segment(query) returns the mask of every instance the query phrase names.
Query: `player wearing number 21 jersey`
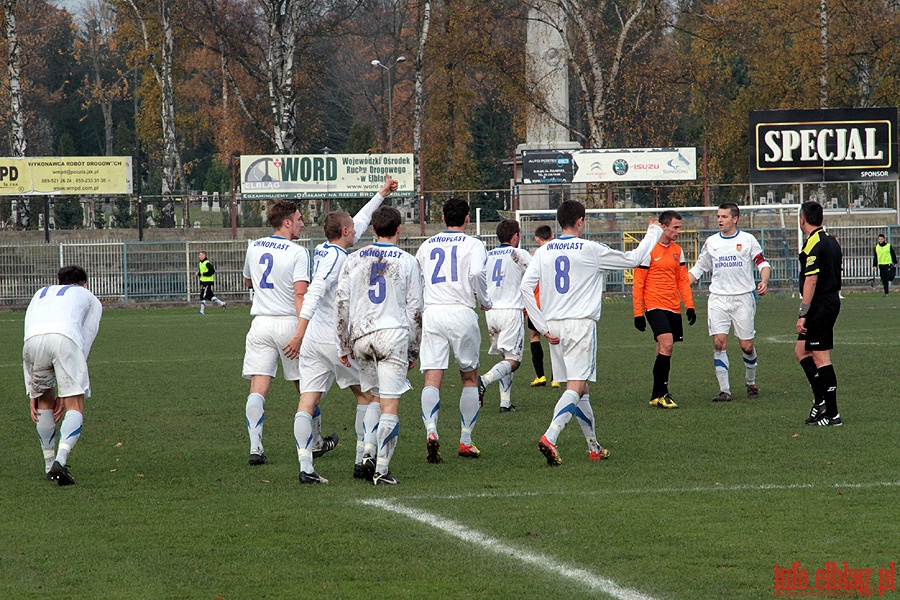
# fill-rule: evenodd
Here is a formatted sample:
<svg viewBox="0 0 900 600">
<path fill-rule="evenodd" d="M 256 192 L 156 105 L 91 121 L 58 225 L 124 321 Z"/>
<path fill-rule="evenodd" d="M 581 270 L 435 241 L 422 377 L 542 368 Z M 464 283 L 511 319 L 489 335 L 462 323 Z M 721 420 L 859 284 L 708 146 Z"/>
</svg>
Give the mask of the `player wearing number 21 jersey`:
<svg viewBox="0 0 900 600">
<path fill-rule="evenodd" d="M 587 381 L 596 381 L 596 324 L 601 312 L 601 298 L 604 282 L 604 270 L 636 267 L 647 257 L 660 238 L 662 231 L 657 222 L 652 222 L 644 238 L 636 249 L 626 252 L 615 250 L 603 244 L 581 238 L 584 228 L 585 208 L 577 201 L 564 201 L 559 208 L 556 216 L 564 234 L 537 249 L 519 287 L 529 315 L 536 329 L 547 337 L 551 344 L 558 346 L 556 354 L 562 357 L 561 366 L 554 362 L 553 371 L 555 380 L 567 381 L 567 388 L 556 405 L 550 426 L 537 446 L 552 467 L 562 463 L 556 448 L 557 438 L 572 416 L 576 416 L 587 441 L 590 460 L 600 460 L 610 454 L 597 443 Z M 540 283 L 540 309 L 534 297 L 534 289 Z"/>
<path fill-rule="evenodd" d="M 251 314 L 254 318 L 246 338 L 243 368 L 243 377 L 251 381 L 250 390 L 245 409 L 250 442 L 250 465 L 262 465 L 267 463 L 262 444 L 264 405 L 271 381 L 277 372 L 277 366 L 280 358 L 285 379 L 294 382 L 299 394 L 299 365 L 297 360 L 301 339 L 298 330 L 298 318 L 310 278 L 310 263 L 308 250 L 294 242 L 303 226 L 302 217 L 294 202 L 280 200 L 271 205 L 266 213 L 274 235 L 254 240 L 249 244 L 243 269 L 245 284 L 254 290 Z"/>
<path fill-rule="evenodd" d="M 478 372 L 481 338 L 478 316 L 475 310 L 478 302 L 488 310 L 492 304 L 488 297 L 485 268 L 487 255 L 484 243 L 464 233 L 469 220 L 469 204 L 460 198 L 451 198 L 444 204 L 443 213 L 446 230 L 426 240 L 419 248 L 416 255 L 424 280 L 424 303 L 421 366 L 424 376 L 424 384 L 421 396 L 422 416 L 426 431 L 426 460 L 432 464 L 441 462 L 437 424 L 440 405 L 440 388 L 444 373 L 448 366 L 451 348 L 461 375 L 460 410 L 461 428 L 459 456 L 476 459 L 480 452 L 472 442 L 471 434 L 479 413 Z"/>
</svg>

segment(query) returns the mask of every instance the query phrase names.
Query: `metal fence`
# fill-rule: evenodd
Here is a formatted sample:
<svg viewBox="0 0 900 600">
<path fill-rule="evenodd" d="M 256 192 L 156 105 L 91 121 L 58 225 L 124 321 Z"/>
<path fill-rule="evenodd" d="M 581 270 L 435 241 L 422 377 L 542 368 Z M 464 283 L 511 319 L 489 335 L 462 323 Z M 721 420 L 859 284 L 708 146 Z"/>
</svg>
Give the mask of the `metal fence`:
<svg viewBox="0 0 900 600">
<path fill-rule="evenodd" d="M 226 300 L 245 301 L 249 299 L 241 273 L 248 242 L 244 240 L 221 241 L 137 242 L 129 241 L 77 242 L 54 244 L 0 245 L 0 305 L 12 308 L 26 306 L 35 291 L 56 280 L 56 271 L 63 265 L 80 264 L 89 274 L 88 286 L 103 302 L 117 304 L 163 303 L 176 304 L 198 301 L 199 283 L 196 276 L 198 252 L 205 251 L 216 268 L 216 294 Z M 867 285 L 873 276 L 872 260 L 875 238 L 878 233 L 885 233 L 889 240 L 900 235 L 900 227 L 895 226 L 830 227 L 828 231 L 840 241 L 844 254 L 844 283 L 846 287 Z M 791 291 L 796 289 L 798 243 L 795 229 L 789 228 L 747 229 L 757 237 L 772 268 L 770 285 L 774 290 Z M 584 236 L 625 251 L 635 245 L 643 232 L 592 232 Z M 689 264 L 696 259 L 703 241 L 718 230 L 685 231 L 679 239 Z M 607 278 L 607 291 L 618 293 L 626 292 L 631 282 L 630 272 L 610 271 Z M 400 240 L 400 247 L 414 254 L 425 237 L 405 237 Z M 311 250 L 323 239 L 306 238 L 297 242 Z M 497 246 L 496 235 L 482 235 L 482 239 L 489 248 Z M 527 235 L 522 246 L 533 251 L 534 241 Z M 700 280 L 701 290 L 707 282 Z M 365 238 L 358 246 L 368 243 Z"/>
</svg>

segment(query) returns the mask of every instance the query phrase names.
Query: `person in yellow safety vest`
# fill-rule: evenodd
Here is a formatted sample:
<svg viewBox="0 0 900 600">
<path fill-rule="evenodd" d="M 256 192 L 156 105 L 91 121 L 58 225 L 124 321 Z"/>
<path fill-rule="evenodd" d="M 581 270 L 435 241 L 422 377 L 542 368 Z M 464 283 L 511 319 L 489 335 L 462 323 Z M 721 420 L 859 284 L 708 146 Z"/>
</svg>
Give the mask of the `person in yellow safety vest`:
<svg viewBox="0 0 900 600">
<path fill-rule="evenodd" d="M 874 256 L 873 267 L 879 274 L 883 286 L 885 298 L 889 295 L 890 282 L 893 281 L 896 272 L 897 258 L 892 246 L 887 242 L 884 234 L 877 235 L 877 243 L 874 250 Z"/>
<path fill-rule="evenodd" d="M 200 306 L 199 315 L 205 315 L 206 300 L 216 302 L 225 312 L 226 308 L 226 303 L 217 298 L 214 293 L 213 289 L 215 281 L 215 269 L 204 251 L 198 252 L 198 270 L 196 274 L 199 279 L 200 285 Z"/>
</svg>

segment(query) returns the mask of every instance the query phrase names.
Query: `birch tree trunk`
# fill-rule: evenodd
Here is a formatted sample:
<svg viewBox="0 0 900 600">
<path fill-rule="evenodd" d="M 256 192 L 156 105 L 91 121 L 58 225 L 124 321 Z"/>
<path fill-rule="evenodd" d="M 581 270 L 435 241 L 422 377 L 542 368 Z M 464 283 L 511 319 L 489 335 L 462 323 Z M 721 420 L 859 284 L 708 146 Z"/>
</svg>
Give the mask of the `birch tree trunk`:
<svg viewBox="0 0 900 600">
<path fill-rule="evenodd" d="M 3 0 L 5 33 L 7 44 L 7 67 L 9 82 L 10 114 L 10 121 L 8 128 L 10 132 L 11 152 L 14 157 L 24 157 L 27 147 L 24 115 L 22 105 L 22 91 L 20 75 L 20 67 L 19 46 L 15 13 L 17 0 Z M 27 229 L 30 225 L 30 209 L 25 196 L 17 198 L 15 219 L 17 229 Z"/>
<path fill-rule="evenodd" d="M 424 0 L 419 27 L 420 27 L 417 52 L 415 63 L 415 95 L 414 118 L 413 148 L 414 158 L 414 184 L 419 200 L 420 221 L 424 226 L 424 191 L 421 178 L 422 168 L 421 160 L 422 154 L 423 113 L 424 103 L 423 73 L 424 69 L 424 53 L 430 27 L 431 9 L 431 4 L 430 0 Z"/>
<path fill-rule="evenodd" d="M 268 74 L 268 91 L 273 123 L 274 143 L 278 152 L 289 154 L 297 153 L 296 126 L 296 95 L 294 89 L 294 59 L 298 41 L 297 19 L 300 8 L 297 0 L 268 0 L 264 5 L 264 12 L 268 28 L 268 44 L 266 52 L 266 59 Z"/>
</svg>

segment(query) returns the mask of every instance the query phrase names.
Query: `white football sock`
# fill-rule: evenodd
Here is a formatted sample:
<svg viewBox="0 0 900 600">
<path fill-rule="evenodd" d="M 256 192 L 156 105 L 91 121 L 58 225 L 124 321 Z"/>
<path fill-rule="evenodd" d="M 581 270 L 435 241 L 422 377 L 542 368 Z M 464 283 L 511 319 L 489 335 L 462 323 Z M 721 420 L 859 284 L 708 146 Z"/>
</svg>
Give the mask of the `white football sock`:
<svg viewBox="0 0 900 600">
<path fill-rule="evenodd" d="M 377 434 L 378 446 L 378 451 L 376 461 L 376 473 L 385 474 L 389 472 L 389 464 L 398 440 L 399 432 L 399 419 L 397 415 L 387 414 L 382 414 L 379 421 Z"/>
<path fill-rule="evenodd" d="M 421 394 L 422 416 L 426 431 L 426 435 L 430 433 L 437 433 L 437 427 L 440 405 L 440 393 L 438 389 L 432 386 L 423 387 Z M 476 404 L 477 402 L 477 387 L 476 390 Z"/>
<path fill-rule="evenodd" d="M 364 422 L 364 453 L 374 458 L 377 454 L 377 434 L 378 426 L 381 416 L 381 403 L 372 401 L 367 407 Z"/>
<path fill-rule="evenodd" d="M 514 373 L 511 372 L 499 381 L 500 395 L 500 407 L 507 407 L 511 406 L 511 389 Z"/>
<path fill-rule="evenodd" d="M 245 410 L 247 423 L 250 440 L 250 454 L 263 454 L 262 435 L 263 431 L 264 409 L 265 397 L 257 393 L 252 393 L 248 396 Z"/>
<path fill-rule="evenodd" d="M 590 448 L 590 441 L 596 439 L 595 426 L 595 421 L 589 394 L 584 394 L 577 404 L 575 410 L 575 415 Z"/>
<path fill-rule="evenodd" d="M 368 410 L 368 405 L 357 404 L 355 423 L 356 449 L 355 464 L 360 464 L 364 453 L 365 444 L 364 443 L 365 431 L 364 422 L 367 410 Z"/>
<path fill-rule="evenodd" d="M 56 428 L 52 409 L 38 409 L 38 420 L 36 426 L 45 462 L 45 472 L 49 471 L 55 456 Z"/>
<path fill-rule="evenodd" d="M 56 457 L 56 461 L 64 467 L 67 463 L 67 457 L 79 439 L 82 430 L 83 422 L 83 417 L 82 413 L 75 410 L 67 410 L 60 426 L 60 439 Z"/>
<path fill-rule="evenodd" d="M 200 314 L 204 314 L 205 312 L 205 307 L 206 305 L 205 300 L 203 301 L 201 301 L 200 311 Z"/>
<path fill-rule="evenodd" d="M 477 420 L 480 407 L 478 399 L 478 392 L 477 387 L 463 387 L 460 396 L 460 406 L 461 430 L 460 443 L 467 445 L 472 445 L 471 435 L 474 425 Z"/>
<path fill-rule="evenodd" d="M 560 433 L 565 427 L 572 417 L 575 410 L 576 405 L 580 400 L 578 394 L 572 390 L 566 390 L 557 403 L 554 409 L 554 416 L 548 429 L 545 435 L 550 442 L 555 445 Z"/>
<path fill-rule="evenodd" d="M 492 367 L 490 371 L 481 376 L 483 381 L 486 386 L 501 380 L 504 377 L 512 372 L 512 367 L 510 363 L 505 360 L 502 360 Z"/>
<path fill-rule="evenodd" d="M 729 363 L 727 353 L 726 351 L 714 351 L 714 363 L 716 375 L 719 385 L 720 391 L 730 393 L 729 370 Z"/>
<path fill-rule="evenodd" d="M 757 368 L 757 355 L 755 346 L 751 354 L 747 354 L 742 351 L 743 360 L 745 367 L 745 380 L 747 384 L 755 384 Z"/>
<path fill-rule="evenodd" d="M 310 414 L 303 411 L 295 413 L 294 428 L 294 433 L 295 441 L 298 451 L 298 457 L 301 471 L 308 473 L 314 472 L 312 452 L 311 446 L 313 435 L 313 420 Z"/>
</svg>

